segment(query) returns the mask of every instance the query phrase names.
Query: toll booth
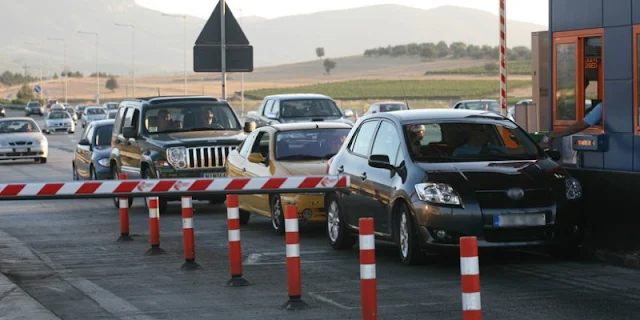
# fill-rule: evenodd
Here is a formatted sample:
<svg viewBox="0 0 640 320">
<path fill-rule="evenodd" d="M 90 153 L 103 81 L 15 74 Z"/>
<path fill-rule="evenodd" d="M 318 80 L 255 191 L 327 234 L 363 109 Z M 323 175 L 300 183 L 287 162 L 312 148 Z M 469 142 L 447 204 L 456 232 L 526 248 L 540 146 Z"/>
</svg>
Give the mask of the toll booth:
<svg viewBox="0 0 640 320">
<path fill-rule="evenodd" d="M 588 227 L 587 242 L 600 247 L 638 249 L 640 245 L 640 233 L 636 231 L 640 223 L 640 135 L 638 95 L 639 75 L 638 71 L 640 28 L 640 0 L 549 0 L 548 63 L 548 78 L 534 95 L 540 95 L 546 84 L 550 93 L 547 97 L 549 122 L 549 130 L 560 131 L 580 120 L 597 104 L 603 102 L 603 122 L 580 133 L 554 142 L 554 148 L 560 149 L 563 154 L 562 165 L 582 182 L 583 188 L 584 213 Z"/>
</svg>

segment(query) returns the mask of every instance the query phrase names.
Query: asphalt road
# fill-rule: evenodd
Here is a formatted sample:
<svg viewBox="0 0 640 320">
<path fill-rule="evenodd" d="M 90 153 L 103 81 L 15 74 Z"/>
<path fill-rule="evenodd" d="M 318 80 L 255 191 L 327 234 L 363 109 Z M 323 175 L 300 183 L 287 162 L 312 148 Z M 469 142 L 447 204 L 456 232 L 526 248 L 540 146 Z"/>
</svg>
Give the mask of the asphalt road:
<svg viewBox="0 0 640 320">
<path fill-rule="evenodd" d="M 61 319 L 360 319 L 359 254 L 357 247 L 347 252 L 333 251 L 328 244 L 323 228 L 301 227 L 301 249 L 303 298 L 310 306 L 307 310 L 290 311 L 280 308 L 287 300 L 286 266 L 284 237 L 273 233 L 268 220 L 254 216 L 249 224 L 241 229 L 245 277 L 253 284 L 248 287 L 225 287 L 229 276 L 226 216 L 224 207 L 195 202 L 196 261 L 203 267 L 197 270 L 181 270 L 183 259 L 180 210 L 178 203 L 171 203 L 161 220 L 161 247 L 167 251 L 164 255 L 148 256 L 148 217 L 141 200 L 137 198 L 131 211 L 131 229 L 135 241 L 118 243 L 118 212 L 109 199 L 84 200 L 9 201 L 0 205 L 0 271 Z M 585 260 L 571 261 L 558 260 L 542 254 L 515 250 L 480 254 L 482 306 L 485 319 L 543 320 L 640 319 L 640 272 Z M 401 265 L 394 246 L 378 242 L 376 251 L 379 319 L 461 319 L 461 303 L 459 259 L 456 255 L 432 257 L 428 265 L 412 267 Z M 28 162 L 0 164 L 0 181 L 70 181 L 72 150 L 81 130 L 74 135 L 49 136 L 50 156 L 48 164 Z M 0 295 L 0 306 L 5 302 Z"/>
</svg>

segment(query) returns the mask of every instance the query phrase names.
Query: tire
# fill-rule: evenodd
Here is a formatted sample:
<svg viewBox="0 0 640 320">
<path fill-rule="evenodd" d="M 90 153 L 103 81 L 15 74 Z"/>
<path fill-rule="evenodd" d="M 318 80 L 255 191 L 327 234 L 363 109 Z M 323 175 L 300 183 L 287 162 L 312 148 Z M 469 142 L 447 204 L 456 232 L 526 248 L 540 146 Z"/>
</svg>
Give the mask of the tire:
<svg viewBox="0 0 640 320">
<path fill-rule="evenodd" d="M 401 260 L 406 265 L 416 265 L 424 263 L 426 259 L 425 254 L 420 250 L 419 241 L 419 236 L 417 233 L 417 229 L 414 225 L 412 217 L 408 209 L 405 204 L 401 204 L 397 208 L 396 212 L 397 220 L 395 224 L 396 236 L 398 248 Z"/>
<path fill-rule="evenodd" d="M 47 158 L 40 158 L 40 163 L 42 164 L 46 164 L 47 162 Z"/>
<path fill-rule="evenodd" d="M 282 204 L 281 199 L 279 195 L 275 195 L 270 198 L 270 208 L 272 228 L 279 234 L 284 234 L 286 230 L 285 229 L 285 221 L 284 217 L 285 213 Z"/>
<path fill-rule="evenodd" d="M 97 176 L 97 174 L 95 170 L 95 167 L 91 166 L 90 169 L 90 174 L 91 180 L 99 180 Z M 131 204 L 128 206 L 131 207 Z"/>
<path fill-rule="evenodd" d="M 336 194 L 328 194 L 325 198 L 325 206 L 327 213 L 327 235 L 329 242 L 334 249 L 339 250 L 347 250 L 352 248 L 355 244 L 357 239 L 355 235 L 350 232 L 346 223 L 345 223 L 343 207 Z"/>
<path fill-rule="evenodd" d="M 112 179 L 115 180 L 119 180 L 119 173 L 117 169 L 118 168 L 112 168 Z M 113 203 L 115 207 L 115 208 L 119 209 L 120 208 L 119 203 L 119 198 L 117 197 L 115 197 L 111 199 L 113 199 Z M 129 208 L 132 206 L 133 202 L 133 198 L 129 196 L 128 201 L 128 206 Z"/>
<path fill-rule="evenodd" d="M 162 213 L 166 212 L 168 202 L 166 198 L 160 197 L 158 197 L 158 209 L 160 213 Z M 142 173 L 142 179 L 153 179 L 153 175 L 151 170 L 148 166 Z M 146 209 L 148 210 L 148 202 L 146 196 L 143 201 Z"/>
<path fill-rule="evenodd" d="M 243 210 L 239 210 L 239 216 L 240 224 L 242 225 L 246 225 L 249 223 L 250 217 L 251 216 L 250 212 Z"/>
<path fill-rule="evenodd" d="M 224 203 L 226 200 L 226 196 L 217 196 L 219 197 L 215 197 L 208 200 L 209 204 L 216 205 Z"/>
<path fill-rule="evenodd" d="M 68 134 L 74 134 L 74 131 L 69 131 Z"/>
</svg>

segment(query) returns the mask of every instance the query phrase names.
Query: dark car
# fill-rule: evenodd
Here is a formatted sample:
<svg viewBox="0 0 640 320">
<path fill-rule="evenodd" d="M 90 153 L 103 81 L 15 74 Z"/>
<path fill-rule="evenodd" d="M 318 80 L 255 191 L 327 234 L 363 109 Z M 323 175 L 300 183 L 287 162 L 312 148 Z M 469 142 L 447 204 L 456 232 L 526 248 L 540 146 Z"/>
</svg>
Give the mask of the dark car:
<svg viewBox="0 0 640 320">
<path fill-rule="evenodd" d="M 42 105 L 39 101 L 29 101 L 26 106 L 25 109 L 25 116 L 29 116 L 32 114 L 37 114 L 41 116 L 45 115 L 44 114 L 44 108 Z"/>
<path fill-rule="evenodd" d="M 335 249 L 351 248 L 356 240 L 355 234 L 359 217 L 374 217 L 376 232 L 380 238 L 392 241 L 398 245 L 402 262 L 409 264 L 421 262 L 426 251 L 457 246 L 461 236 L 476 236 L 481 247 L 507 247 L 544 246 L 557 253 L 570 253 L 580 242 L 575 208 L 582 193 L 580 183 L 556 163 L 560 156 L 557 150 L 544 151 L 517 125 L 503 116 L 491 112 L 446 110 L 414 110 L 380 113 L 361 118 L 348 136 L 345 144 L 331 162 L 327 173 L 347 175 L 351 180 L 351 191 L 329 193 L 326 197 L 329 241 Z"/>
<path fill-rule="evenodd" d="M 347 118 L 353 117 L 353 111 L 348 109 L 343 112 L 337 105 L 334 100 L 327 96 L 318 94 L 279 94 L 265 97 L 257 112 L 247 116 L 248 120 L 255 122 L 257 127 L 281 123 L 320 121 L 327 121 L 347 123 L 353 126 L 353 121 Z"/>
<path fill-rule="evenodd" d="M 90 123 L 85 129 L 76 147 L 74 158 L 72 161 L 73 180 L 106 180 L 111 178 L 109 158 L 111 150 L 111 142 L 114 120 L 102 120 Z"/>
<path fill-rule="evenodd" d="M 82 117 L 84 110 L 87 107 L 84 105 L 78 105 L 75 110 L 78 118 L 80 120 Z"/>
<path fill-rule="evenodd" d="M 193 178 L 204 177 L 209 178 L 226 177 L 225 165 L 227 156 L 246 138 L 247 134 L 234 111 L 228 103 L 213 97 L 195 96 L 179 96 L 175 97 L 156 97 L 124 100 L 118 109 L 112 136 L 110 162 L 112 178 L 118 179 L 119 173 L 125 173 L 132 179 L 185 178 Z M 207 200 L 213 203 L 221 203 L 225 201 L 225 196 L 193 197 L 194 200 Z M 160 197 L 159 208 L 162 212 L 169 200 L 181 200 L 177 197 Z M 248 123 L 244 128 L 252 128 L 255 124 Z"/>
</svg>

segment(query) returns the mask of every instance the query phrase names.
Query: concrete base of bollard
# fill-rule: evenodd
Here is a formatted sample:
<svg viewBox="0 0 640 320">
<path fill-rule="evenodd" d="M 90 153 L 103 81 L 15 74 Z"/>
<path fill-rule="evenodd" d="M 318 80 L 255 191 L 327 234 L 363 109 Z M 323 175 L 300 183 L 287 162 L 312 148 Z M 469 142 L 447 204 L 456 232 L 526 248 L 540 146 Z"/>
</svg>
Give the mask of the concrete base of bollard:
<svg viewBox="0 0 640 320">
<path fill-rule="evenodd" d="M 252 284 L 251 283 L 247 281 L 247 280 L 240 276 L 241 277 L 233 277 L 227 282 L 227 286 L 230 287 L 234 287 L 249 286 Z"/>
<path fill-rule="evenodd" d="M 181 270 L 195 270 L 203 268 L 199 265 L 199 264 L 194 261 L 187 261 L 181 266 Z"/>
<path fill-rule="evenodd" d="M 118 242 L 123 242 L 131 241 L 135 240 L 129 235 L 122 235 L 118 238 Z"/>
<path fill-rule="evenodd" d="M 152 247 L 147 251 L 146 255 L 152 256 L 165 254 L 166 252 L 166 251 L 159 247 Z"/>
<path fill-rule="evenodd" d="M 299 297 L 290 297 L 289 301 L 283 305 L 283 308 L 289 310 L 300 310 L 305 309 L 309 307 L 310 306 Z"/>
</svg>

